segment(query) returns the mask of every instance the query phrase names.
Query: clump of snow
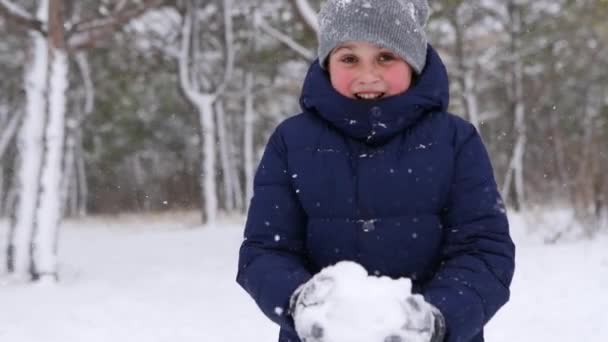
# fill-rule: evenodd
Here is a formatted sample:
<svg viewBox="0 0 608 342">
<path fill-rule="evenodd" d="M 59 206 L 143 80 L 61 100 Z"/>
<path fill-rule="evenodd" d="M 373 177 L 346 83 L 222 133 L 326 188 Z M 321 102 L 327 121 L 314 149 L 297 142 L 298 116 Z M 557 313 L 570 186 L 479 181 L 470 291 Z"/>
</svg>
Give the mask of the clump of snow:
<svg viewBox="0 0 608 342">
<path fill-rule="evenodd" d="M 303 299 L 304 303 L 295 309 L 294 319 L 296 330 L 300 336 L 317 335 L 322 335 L 322 340 L 336 342 L 360 342 L 398 340 L 413 342 L 430 341 L 429 331 L 421 332 L 405 331 L 404 327 L 408 321 L 417 320 L 424 314 L 420 312 L 411 312 L 404 303 L 412 296 L 420 296 L 411 294 L 411 280 L 406 278 L 394 279 L 384 276 L 380 277 L 369 275 L 365 269 L 357 263 L 349 261 L 344 261 L 324 269 L 313 278 L 315 289 L 313 298 Z"/>
<path fill-rule="evenodd" d="M 352 2 L 352 0 L 341 0 L 337 1 L 337 3 L 338 5 L 343 7 L 351 4 Z"/>
<path fill-rule="evenodd" d="M 409 4 L 408 2 L 408 7 L 410 16 L 413 21 L 417 20 L 416 19 L 416 10 L 414 4 L 410 2 Z"/>
</svg>

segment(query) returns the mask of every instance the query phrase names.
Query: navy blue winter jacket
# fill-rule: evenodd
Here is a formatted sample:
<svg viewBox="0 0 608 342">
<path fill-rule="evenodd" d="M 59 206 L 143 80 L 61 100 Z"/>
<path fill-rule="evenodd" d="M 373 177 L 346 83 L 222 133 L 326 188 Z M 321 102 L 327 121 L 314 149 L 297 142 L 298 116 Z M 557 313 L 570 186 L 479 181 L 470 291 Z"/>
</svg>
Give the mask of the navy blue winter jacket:
<svg viewBox="0 0 608 342">
<path fill-rule="evenodd" d="M 509 298 L 509 287 L 514 269 L 514 249 L 502 200 L 498 192 L 488 155 L 474 125 L 446 112 L 448 104 L 448 79 L 444 65 L 434 49 L 429 46 L 426 67 L 413 86 L 404 94 L 374 101 L 367 101 L 345 98 L 333 88 L 326 72 L 315 61 L 308 71 L 300 101 L 303 112 L 282 122 L 270 138 L 255 177 L 254 192 L 245 229 L 245 239 L 241 247 L 237 280 L 269 318 L 281 326 L 279 342 L 299 341 L 287 310 L 289 299 L 295 289 L 325 267 L 342 260 L 350 260 L 360 263 L 372 274 L 412 278 L 415 290 L 443 313 L 447 326 L 446 342 L 483 341 L 483 326 Z"/>
</svg>

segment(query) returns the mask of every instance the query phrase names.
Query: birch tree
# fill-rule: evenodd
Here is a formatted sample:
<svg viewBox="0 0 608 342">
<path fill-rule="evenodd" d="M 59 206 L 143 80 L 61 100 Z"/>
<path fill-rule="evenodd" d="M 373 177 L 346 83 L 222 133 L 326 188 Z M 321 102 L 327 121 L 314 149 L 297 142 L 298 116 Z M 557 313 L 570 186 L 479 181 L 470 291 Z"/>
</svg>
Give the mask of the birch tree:
<svg viewBox="0 0 608 342">
<path fill-rule="evenodd" d="M 478 98 L 481 86 L 480 74 L 482 61 L 481 51 L 486 51 L 487 54 L 483 60 L 491 60 L 495 56 L 494 49 L 490 48 L 490 44 L 479 38 L 493 34 L 485 28 L 481 27 L 486 16 L 478 16 L 483 5 L 475 1 L 451 1 L 446 3 L 437 3 L 435 12 L 441 19 L 441 24 L 447 23 L 452 32 L 453 40 L 450 44 L 450 55 L 445 59 L 454 60 L 453 67 L 448 69 L 458 85 L 458 95 L 464 116 L 479 130 L 481 121 L 487 120 L 487 116 L 482 118 Z M 485 30 L 483 34 L 478 33 Z"/>
<path fill-rule="evenodd" d="M 225 89 L 232 75 L 234 65 L 232 39 L 232 0 L 223 0 L 223 20 L 225 27 L 224 33 L 225 67 L 223 77 L 218 81 L 213 79 L 209 72 L 210 65 L 203 66 L 204 54 L 213 52 L 206 51 L 201 47 L 199 38 L 204 37 L 205 30 L 201 31 L 201 24 L 208 14 L 214 11 L 208 9 L 214 7 L 214 3 L 202 5 L 195 1 L 187 1 L 182 25 L 180 49 L 178 59 L 180 85 L 187 99 L 194 105 L 198 112 L 201 136 L 201 202 L 204 206 L 202 222 L 212 226 L 216 221 L 218 209 L 218 199 L 216 179 L 216 126 L 214 118 L 214 104 L 218 97 Z"/>
<path fill-rule="evenodd" d="M 46 119 L 48 55 L 48 46 L 45 36 L 46 32 L 42 30 L 43 24 L 48 21 L 49 4 L 48 0 L 41 0 L 38 4 L 36 15 L 32 16 L 18 5 L 2 0 L 0 4 L 4 16 L 17 22 L 29 28 L 30 51 L 25 72 L 26 109 L 23 124 L 18 137 L 19 162 L 18 181 L 19 196 L 10 233 L 7 255 L 8 269 L 15 277 L 23 279 L 30 277 L 31 257 L 30 245 L 32 241 L 39 191 L 39 176 L 42 162 L 43 148 L 44 123 Z"/>
<path fill-rule="evenodd" d="M 26 68 L 25 85 L 27 102 L 25 115 L 18 143 L 20 162 L 18 173 L 18 185 L 19 197 L 10 234 L 8 250 L 8 268 L 14 277 L 25 280 L 32 279 L 44 282 L 57 281 L 57 244 L 61 218 L 61 193 L 63 178 L 66 100 L 69 68 L 69 52 L 88 47 L 93 47 L 95 43 L 109 35 L 122 25 L 151 7 L 160 5 L 163 1 L 150 0 L 134 6 L 127 6 L 123 0 L 117 3 L 111 15 L 70 25 L 66 17 L 66 0 L 39 0 L 36 15 L 32 16 L 21 6 L 8 0 L 0 0 L 0 15 L 26 28 L 31 42 L 30 56 Z M 66 25 L 71 27 L 69 34 L 65 31 Z"/>
<path fill-rule="evenodd" d="M 86 180 L 86 170 L 84 164 L 84 160 L 82 144 L 82 122 L 93 113 L 94 107 L 95 90 L 92 78 L 90 66 L 85 52 L 80 52 L 75 55 L 75 59 L 78 70 L 79 77 L 82 81 L 82 86 L 81 104 L 75 106 L 73 116 L 67 120 L 66 149 L 66 154 L 63 168 L 65 172 L 65 180 L 62 185 L 61 194 L 62 212 L 69 216 L 69 214 L 81 216 L 85 216 L 87 211 L 86 204 L 86 199 L 88 195 L 88 186 Z"/>
<path fill-rule="evenodd" d="M 245 98 L 244 121 L 244 142 L 243 146 L 244 154 L 245 176 L 246 182 L 246 200 L 249 201 L 253 197 L 255 165 L 254 164 L 254 148 L 253 129 L 255 120 L 254 103 L 254 95 L 253 91 L 254 77 L 253 72 L 247 72 L 245 80 Z"/>
<path fill-rule="evenodd" d="M 230 171 L 233 167 L 232 160 L 229 155 L 229 140 L 230 138 L 226 128 L 225 118 L 226 114 L 223 102 L 220 100 L 215 102 L 215 110 L 218 135 L 218 143 L 220 150 L 220 156 L 223 182 L 224 202 L 224 208 L 229 212 L 234 212 L 236 205 L 234 186 L 235 186 L 232 172 Z"/>
</svg>

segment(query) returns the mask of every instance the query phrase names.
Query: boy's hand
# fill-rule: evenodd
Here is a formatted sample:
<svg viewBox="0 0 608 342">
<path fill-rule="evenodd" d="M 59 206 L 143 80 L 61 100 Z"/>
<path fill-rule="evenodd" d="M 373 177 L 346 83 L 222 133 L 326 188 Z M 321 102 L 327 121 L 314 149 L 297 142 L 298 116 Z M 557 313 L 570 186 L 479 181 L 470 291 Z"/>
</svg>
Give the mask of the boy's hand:
<svg viewBox="0 0 608 342">
<path fill-rule="evenodd" d="M 402 302 L 402 308 L 407 319 L 402 328 L 406 335 L 419 337 L 424 336 L 429 337 L 423 339 L 431 342 L 442 342 L 445 334 L 445 321 L 443 316 L 439 310 L 424 300 L 422 296 L 418 294 L 413 294 Z M 391 342 L 397 342 L 404 341 L 395 336 L 393 340 L 388 340 Z"/>
<path fill-rule="evenodd" d="M 323 304 L 325 300 L 333 288 L 334 282 L 333 277 L 327 275 L 319 274 L 296 289 L 290 299 L 290 304 L 289 311 L 296 322 L 296 316 L 305 308 Z M 301 327 L 296 326 L 296 330 L 299 336 L 303 341 L 312 342 L 319 342 L 323 341 L 324 331 L 323 327 L 318 324 L 314 323 L 304 331 L 302 331 Z"/>
</svg>

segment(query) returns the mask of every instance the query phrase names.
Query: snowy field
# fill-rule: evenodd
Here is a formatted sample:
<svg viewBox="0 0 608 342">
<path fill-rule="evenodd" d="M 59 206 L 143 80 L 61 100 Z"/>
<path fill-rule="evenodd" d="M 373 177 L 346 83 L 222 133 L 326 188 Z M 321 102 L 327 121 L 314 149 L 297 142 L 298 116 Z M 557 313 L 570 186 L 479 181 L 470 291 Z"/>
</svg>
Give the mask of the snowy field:
<svg viewBox="0 0 608 342">
<path fill-rule="evenodd" d="M 0 341 L 21 342 L 212 342 L 235 341 L 262 342 L 276 341 L 278 329 L 259 312 L 253 303 L 234 281 L 242 226 L 241 219 L 223 220 L 219 226 L 203 228 L 196 225 L 196 215 L 187 215 L 109 218 L 99 218 L 67 222 L 61 236 L 60 256 L 62 282 L 55 286 L 25 285 L 12 282 L 5 277 L 0 277 Z M 517 269 L 512 288 L 512 299 L 487 327 L 487 342 L 562 341 L 608 342 L 608 235 L 601 236 L 592 241 L 563 242 L 552 246 L 542 244 L 539 237 L 527 233 L 521 217 L 512 217 L 512 232 L 517 244 Z M 1 230 L 5 231 L 6 223 L 0 223 Z"/>
</svg>

